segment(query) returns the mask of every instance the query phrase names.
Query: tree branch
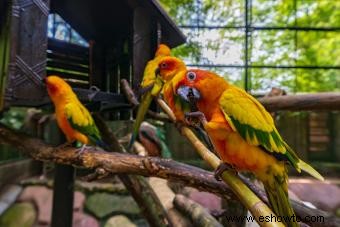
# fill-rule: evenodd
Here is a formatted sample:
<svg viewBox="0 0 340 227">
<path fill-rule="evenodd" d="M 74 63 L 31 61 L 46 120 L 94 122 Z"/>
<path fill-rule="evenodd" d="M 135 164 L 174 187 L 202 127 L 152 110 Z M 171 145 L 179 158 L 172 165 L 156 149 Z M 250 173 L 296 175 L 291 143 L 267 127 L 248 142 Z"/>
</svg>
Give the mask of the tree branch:
<svg viewBox="0 0 340 227">
<path fill-rule="evenodd" d="M 129 191 L 134 199 L 140 207 L 143 214 L 152 226 L 158 226 L 156 227 L 165 226 L 175 226 L 172 222 L 159 199 L 154 191 L 146 179 L 142 176 L 134 175 L 129 176 L 125 174 L 119 174 L 118 176 L 125 186 Z M 94 119 L 98 128 L 101 132 L 103 140 L 108 144 L 109 144 L 112 150 L 117 150 L 121 153 L 126 153 L 125 149 L 120 145 L 116 137 L 113 133 L 111 129 L 106 125 L 105 121 L 99 114 L 95 114 Z"/>
<path fill-rule="evenodd" d="M 44 161 L 52 161 L 61 164 L 71 165 L 84 168 L 93 169 L 101 168 L 112 174 L 122 173 L 131 174 L 135 174 L 145 176 L 153 176 L 180 182 L 188 186 L 194 187 L 204 191 L 208 191 L 213 193 L 222 195 L 228 199 L 236 199 L 235 196 L 223 182 L 216 181 L 212 173 L 189 165 L 184 164 L 168 159 L 164 159 L 156 157 L 144 157 L 136 155 L 126 154 L 114 152 L 105 152 L 94 147 L 87 148 L 79 156 L 79 150 L 71 147 L 63 148 L 53 147 L 44 143 L 42 140 L 30 137 L 24 134 L 16 132 L 0 123 L 0 143 L 10 145 L 27 155 L 37 160 Z"/>
</svg>

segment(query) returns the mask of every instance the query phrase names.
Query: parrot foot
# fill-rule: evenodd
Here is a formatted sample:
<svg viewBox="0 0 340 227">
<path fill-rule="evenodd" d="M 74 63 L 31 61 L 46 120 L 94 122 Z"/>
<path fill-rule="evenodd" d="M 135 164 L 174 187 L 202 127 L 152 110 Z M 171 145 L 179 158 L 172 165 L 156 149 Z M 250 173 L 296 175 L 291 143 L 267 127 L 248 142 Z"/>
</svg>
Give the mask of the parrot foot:
<svg viewBox="0 0 340 227">
<path fill-rule="evenodd" d="M 88 146 L 85 144 L 83 144 L 81 148 L 77 149 L 77 157 L 80 157 L 84 151 L 86 149 L 87 149 Z"/>
<path fill-rule="evenodd" d="M 185 122 L 189 125 L 193 125 L 191 126 L 198 127 L 200 122 L 201 123 L 203 124 L 203 127 L 207 122 L 206 118 L 204 114 L 205 113 L 203 113 L 199 111 L 194 111 L 196 112 L 189 112 L 185 113 Z M 198 122 L 194 120 L 197 119 L 199 120 L 199 123 L 196 123 Z"/>
<path fill-rule="evenodd" d="M 238 173 L 235 167 L 235 166 L 232 165 L 227 163 L 221 163 L 216 169 L 214 175 L 216 180 L 221 181 L 221 175 L 222 175 L 224 171 L 229 171 L 229 170 L 233 171 L 233 172 L 236 176 Z"/>
</svg>

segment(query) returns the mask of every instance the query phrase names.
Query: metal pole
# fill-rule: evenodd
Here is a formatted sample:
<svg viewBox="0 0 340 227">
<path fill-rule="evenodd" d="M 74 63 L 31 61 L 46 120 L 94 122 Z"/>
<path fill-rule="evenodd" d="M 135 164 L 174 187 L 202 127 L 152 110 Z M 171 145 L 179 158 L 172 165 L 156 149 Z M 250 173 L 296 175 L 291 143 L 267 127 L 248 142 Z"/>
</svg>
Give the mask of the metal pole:
<svg viewBox="0 0 340 227">
<path fill-rule="evenodd" d="M 249 86 L 248 69 L 248 56 L 249 52 L 248 47 L 248 35 L 249 29 L 248 18 L 248 14 L 249 6 L 248 8 L 249 0 L 245 0 L 245 48 L 244 46 L 245 50 L 245 73 L 244 84 L 244 88 L 247 92 L 249 90 Z"/>
<path fill-rule="evenodd" d="M 74 185 L 75 174 L 74 167 L 70 166 L 62 165 L 56 165 L 55 168 L 54 182 L 53 195 L 52 221 L 52 227 L 72 227 L 73 215 Z"/>
<path fill-rule="evenodd" d="M 66 165 L 60 165 L 56 164 L 55 167 L 54 179 L 53 194 L 52 217 L 51 223 L 51 227 L 72 227 L 73 221 L 73 209 L 74 191 L 75 171 L 74 167 Z M 53 138 L 57 141 L 52 142 L 58 144 L 65 142 L 65 138 L 56 126 L 55 126 L 54 130 L 58 130 L 54 132 L 56 136 Z"/>
</svg>

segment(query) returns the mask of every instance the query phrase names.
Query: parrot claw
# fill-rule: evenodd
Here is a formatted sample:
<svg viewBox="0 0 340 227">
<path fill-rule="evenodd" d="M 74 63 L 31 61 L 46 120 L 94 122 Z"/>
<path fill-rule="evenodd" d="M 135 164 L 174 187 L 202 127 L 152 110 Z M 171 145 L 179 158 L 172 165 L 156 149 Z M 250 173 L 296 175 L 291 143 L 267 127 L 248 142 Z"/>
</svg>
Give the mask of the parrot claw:
<svg viewBox="0 0 340 227">
<path fill-rule="evenodd" d="M 221 163 L 216 169 L 214 175 L 216 180 L 221 181 L 221 175 L 222 175 L 224 171 L 229 171 L 229 170 L 233 171 L 233 172 L 236 176 L 238 173 L 235 167 L 235 166 L 232 165 L 227 163 Z"/>
<path fill-rule="evenodd" d="M 198 123 L 193 120 L 196 118 L 198 118 L 199 122 L 203 124 L 203 127 L 207 122 L 206 118 L 204 114 L 205 113 L 203 113 L 199 111 L 194 111 L 196 112 L 186 112 L 185 115 L 185 122 L 189 125 L 196 126 L 200 126 L 196 124 Z"/>
<path fill-rule="evenodd" d="M 87 147 L 85 143 L 83 146 L 82 144 L 82 147 L 78 149 L 77 150 L 77 157 L 80 157 L 84 151 L 86 148 L 87 150 Z"/>
</svg>

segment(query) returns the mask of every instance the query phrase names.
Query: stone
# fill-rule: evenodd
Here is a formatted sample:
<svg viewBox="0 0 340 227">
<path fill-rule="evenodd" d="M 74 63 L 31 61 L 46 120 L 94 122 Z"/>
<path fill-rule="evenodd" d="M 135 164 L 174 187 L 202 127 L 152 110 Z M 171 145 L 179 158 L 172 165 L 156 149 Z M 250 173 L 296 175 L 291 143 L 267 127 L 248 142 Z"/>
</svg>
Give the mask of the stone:
<svg viewBox="0 0 340 227">
<path fill-rule="evenodd" d="M 115 195 L 103 192 L 104 193 L 95 193 L 89 196 L 86 201 L 85 204 L 86 209 L 97 218 L 101 219 L 106 217 L 113 213 L 121 213 L 134 216 L 138 216 L 140 212 L 138 205 L 136 203 L 131 196 L 123 196 Z"/>
<path fill-rule="evenodd" d="M 133 223 L 130 219 L 123 215 L 117 215 L 108 219 L 108 220 L 104 225 L 104 227 L 123 227 L 121 226 L 128 227 L 137 227 L 137 225 Z"/>
<path fill-rule="evenodd" d="M 340 208 L 340 188 L 335 185 L 326 182 L 322 182 L 315 180 L 309 180 L 305 179 L 305 180 L 294 183 L 289 183 L 289 189 L 299 197 L 302 201 L 306 201 L 311 203 L 320 209 L 334 213 Z"/>
<path fill-rule="evenodd" d="M 219 197 L 211 193 L 195 190 L 191 190 L 190 194 L 188 196 L 190 199 L 196 202 L 204 207 L 209 210 L 210 214 L 213 211 L 217 211 L 222 209 L 222 199 Z"/>
<path fill-rule="evenodd" d="M 22 193 L 18 199 L 18 201 L 22 201 L 24 202 L 28 201 L 34 203 L 38 210 L 38 223 L 43 225 L 47 225 L 50 224 L 52 211 L 52 205 L 53 195 L 52 190 L 47 188 L 48 187 L 40 186 L 29 186 L 24 189 Z"/>
<path fill-rule="evenodd" d="M 0 226 L 11 227 L 19 227 L 17 226 L 24 227 L 32 227 L 34 224 L 36 220 L 37 213 L 35 209 L 33 204 L 28 202 L 24 202 L 22 203 L 16 203 L 9 208 L 5 212 L 0 218 Z"/>
<path fill-rule="evenodd" d="M 43 186 L 30 186 L 25 188 L 20 196 L 19 195 L 18 201 L 26 202 L 26 201 L 34 203 L 38 210 L 38 224 L 43 225 L 50 225 L 52 212 L 53 190 Z M 83 209 L 85 199 L 85 195 L 83 193 L 76 191 L 74 195 L 74 211 L 82 211 Z"/>
<path fill-rule="evenodd" d="M 78 191 L 77 190 L 74 194 L 74 201 L 73 210 L 76 211 L 82 211 L 84 206 L 85 200 L 85 195 L 82 193 Z"/>
<path fill-rule="evenodd" d="M 85 214 L 81 212 L 74 212 L 73 215 L 73 226 L 76 227 L 99 227 L 100 225 L 98 221 L 93 217 L 89 215 Z"/>
</svg>

